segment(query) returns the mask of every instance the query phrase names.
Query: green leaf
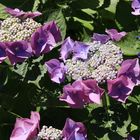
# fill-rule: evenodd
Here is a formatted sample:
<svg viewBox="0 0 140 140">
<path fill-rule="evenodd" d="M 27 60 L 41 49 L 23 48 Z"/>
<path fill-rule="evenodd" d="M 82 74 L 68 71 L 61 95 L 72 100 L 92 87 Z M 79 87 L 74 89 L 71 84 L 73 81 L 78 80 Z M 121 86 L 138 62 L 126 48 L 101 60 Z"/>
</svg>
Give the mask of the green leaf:
<svg viewBox="0 0 140 140">
<path fill-rule="evenodd" d="M 131 117 L 129 115 L 128 120 L 126 120 L 122 123 L 124 124 L 123 127 L 120 128 L 119 126 L 117 129 L 117 133 L 124 137 L 127 137 L 128 134 L 127 131 L 128 133 L 127 129 L 129 125 L 131 122 Z"/>
<path fill-rule="evenodd" d="M 79 22 L 86 28 L 92 31 L 93 30 L 93 26 L 92 25 L 93 21 L 88 21 L 81 19 L 77 17 L 74 17 L 74 21 L 78 21 Z"/>
<path fill-rule="evenodd" d="M 34 3 L 32 11 L 37 11 L 38 8 L 40 3 L 40 0 L 35 0 Z"/>
<path fill-rule="evenodd" d="M 104 4 L 108 3 L 107 4 L 108 7 L 104 9 L 101 9 L 98 11 L 100 16 L 104 17 L 102 18 L 110 19 L 114 19 L 115 18 L 117 3 L 118 5 L 119 0 L 110 0 L 110 2 L 111 3 L 107 2 Z"/>
<path fill-rule="evenodd" d="M 28 66 L 30 65 L 26 62 L 21 63 L 23 64 L 17 64 L 16 67 L 11 67 L 11 70 L 24 78 L 28 70 Z"/>
<path fill-rule="evenodd" d="M 6 6 L 5 6 L 1 4 L 0 5 L 0 19 L 5 19 L 9 16 L 8 15 L 5 11 Z"/>
<path fill-rule="evenodd" d="M 131 31 L 133 32 L 129 32 L 127 36 L 123 39 L 117 43 L 116 43 L 121 49 L 124 55 L 132 56 L 137 55 L 140 51 L 140 40 L 136 38 L 138 37 L 136 36 L 139 36 L 140 34 L 136 31 Z"/>
<path fill-rule="evenodd" d="M 119 1 L 120 0 L 110 0 L 110 4 L 108 8 L 105 9 L 108 11 L 109 11 L 114 14 L 116 13 L 116 8 Z"/>
<path fill-rule="evenodd" d="M 38 67 L 40 72 L 39 73 L 39 74 L 36 78 L 35 80 L 28 80 L 28 83 L 31 83 L 35 85 L 39 88 L 41 88 L 39 83 L 40 81 L 44 76 L 47 71 L 46 70 L 45 66 L 40 64 Z M 32 71 L 33 71 L 33 70 L 32 69 Z"/>
<path fill-rule="evenodd" d="M 57 24 L 61 32 L 62 38 L 63 40 L 65 38 L 66 32 L 66 24 L 65 19 L 63 13 L 61 9 L 57 9 L 59 10 L 56 10 L 50 14 L 47 20 L 47 21 L 51 21 L 54 20 Z"/>
<path fill-rule="evenodd" d="M 92 15 L 98 12 L 89 8 L 85 8 L 87 9 L 82 9 L 80 10 L 87 14 L 91 16 L 92 17 L 94 16 Z"/>
</svg>

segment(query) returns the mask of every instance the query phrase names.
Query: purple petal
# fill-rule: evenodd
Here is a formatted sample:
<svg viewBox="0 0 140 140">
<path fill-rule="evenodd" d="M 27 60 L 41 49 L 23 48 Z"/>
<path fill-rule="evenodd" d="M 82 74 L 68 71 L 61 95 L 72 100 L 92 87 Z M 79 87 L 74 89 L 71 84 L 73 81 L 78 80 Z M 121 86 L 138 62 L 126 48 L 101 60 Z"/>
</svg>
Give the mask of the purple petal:
<svg viewBox="0 0 140 140">
<path fill-rule="evenodd" d="M 53 36 L 55 40 L 56 43 L 60 42 L 62 39 L 60 31 L 58 27 L 54 21 L 50 21 L 52 22 L 47 23 L 43 26 L 43 30 L 47 32 L 49 31 Z"/>
<path fill-rule="evenodd" d="M 1 63 L 7 58 L 5 48 L 6 50 L 6 46 L 5 43 L 0 42 L 0 63 Z"/>
<path fill-rule="evenodd" d="M 51 51 L 54 47 L 56 45 L 53 35 L 49 32 L 45 32 L 42 27 L 40 28 L 35 32 L 33 34 L 31 38 L 31 44 L 33 51 L 36 56 L 38 56 L 42 53 L 47 53 Z"/>
<path fill-rule="evenodd" d="M 140 70 L 139 59 L 127 59 L 129 60 L 125 60 L 122 64 L 121 67 L 118 72 L 117 76 L 120 77 L 122 75 L 123 75 L 129 78 L 134 84 L 138 85 L 140 82 L 139 78 L 140 72 Z"/>
<path fill-rule="evenodd" d="M 45 61 L 45 65 L 47 69 L 52 81 L 58 83 L 60 83 L 64 81 L 65 77 L 66 68 L 65 68 L 64 64 L 59 61 L 60 60 L 54 59 L 52 59 L 50 60 L 46 62 Z"/>
<path fill-rule="evenodd" d="M 65 85 L 63 89 L 63 93 L 61 97 L 60 96 L 60 101 L 64 101 L 68 103 L 68 105 L 72 108 L 83 108 L 84 106 L 84 101 L 82 100 L 83 98 L 83 96 L 80 88 L 78 91 L 77 87 L 73 87 L 72 85 Z"/>
<path fill-rule="evenodd" d="M 110 37 L 108 35 L 104 34 L 102 34 L 94 33 L 92 39 L 94 41 L 99 41 L 103 44 L 109 41 L 110 39 Z"/>
<path fill-rule="evenodd" d="M 113 80 L 109 80 L 107 81 L 108 87 L 108 92 L 109 96 L 110 96 L 118 101 L 125 103 L 126 100 L 131 93 L 134 87 L 134 84 L 126 77 L 122 76 Z"/>
<path fill-rule="evenodd" d="M 89 96 L 89 103 L 91 101 L 95 103 L 100 104 L 101 102 L 101 96 L 103 95 L 104 91 L 104 89 L 100 88 L 95 80 L 89 79 L 82 82 L 86 85 L 87 88 L 88 86 L 88 89 L 85 89 L 85 93 Z"/>
<path fill-rule="evenodd" d="M 65 125 L 62 132 L 64 138 L 62 139 L 65 140 L 87 140 L 87 136 L 86 131 L 84 124 L 80 122 L 76 122 L 68 118 L 67 117 L 67 121 L 66 119 Z"/>
<path fill-rule="evenodd" d="M 73 51 L 74 43 L 74 41 L 69 37 L 66 39 L 65 40 L 62 45 L 61 48 L 60 53 L 61 57 L 60 57 L 65 63 L 65 61 Z"/>
<path fill-rule="evenodd" d="M 20 10 L 16 8 L 17 9 L 7 8 L 4 10 L 11 15 L 15 17 L 19 17 L 24 15 L 24 11 Z"/>
<path fill-rule="evenodd" d="M 90 46 L 82 42 L 75 41 L 75 43 L 73 49 L 73 59 L 77 60 L 78 59 L 83 59 L 84 60 L 88 58 L 89 47 Z"/>
<path fill-rule="evenodd" d="M 24 17 L 23 15 L 22 19 L 30 18 L 34 18 L 42 15 L 43 14 L 37 11 L 35 12 L 25 12 Z"/>
<path fill-rule="evenodd" d="M 38 113 L 36 112 L 31 112 L 31 119 L 25 118 L 17 118 L 16 121 L 14 129 L 12 132 L 11 137 L 10 135 L 10 140 L 23 140 L 32 139 L 37 135 L 37 131 L 39 130 L 38 126 L 39 126 L 40 117 Z"/>
<path fill-rule="evenodd" d="M 90 79 L 88 80 L 83 80 L 75 81 L 72 85 L 68 85 L 64 86 L 63 91 L 63 93 L 61 97 L 60 98 L 61 101 L 64 101 L 68 103 L 70 107 L 75 108 L 83 108 L 85 104 L 90 103 L 96 103 L 100 104 L 100 101 L 102 94 L 103 96 L 104 90 L 100 88 L 97 84 L 95 80 Z"/>
<path fill-rule="evenodd" d="M 124 140 L 135 140 L 135 138 L 133 138 L 133 137 L 129 135 L 127 138 L 127 139 Z"/>
<path fill-rule="evenodd" d="M 140 15 L 140 7 L 139 9 L 134 9 L 136 10 L 131 12 L 131 13 L 136 16 Z"/>
<path fill-rule="evenodd" d="M 15 42 L 7 43 L 6 53 L 11 63 L 12 64 L 14 65 L 18 62 L 22 62 L 26 59 L 32 56 L 32 50 L 30 45 L 25 41 L 19 41 Z"/>
<path fill-rule="evenodd" d="M 41 15 L 43 14 L 37 11 L 38 12 L 25 12 L 16 8 L 17 9 L 7 8 L 4 10 L 11 15 L 15 17 L 17 17 L 23 19 L 30 18 L 34 18 Z"/>
<path fill-rule="evenodd" d="M 140 9 L 140 0 L 133 0 L 131 6 L 134 10 L 136 9 Z"/>
<path fill-rule="evenodd" d="M 115 29 L 106 29 L 106 31 L 105 32 L 109 35 L 111 39 L 115 41 L 119 41 L 125 36 L 126 36 L 127 33 L 125 32 L 119 32 Z"/>
</svg>

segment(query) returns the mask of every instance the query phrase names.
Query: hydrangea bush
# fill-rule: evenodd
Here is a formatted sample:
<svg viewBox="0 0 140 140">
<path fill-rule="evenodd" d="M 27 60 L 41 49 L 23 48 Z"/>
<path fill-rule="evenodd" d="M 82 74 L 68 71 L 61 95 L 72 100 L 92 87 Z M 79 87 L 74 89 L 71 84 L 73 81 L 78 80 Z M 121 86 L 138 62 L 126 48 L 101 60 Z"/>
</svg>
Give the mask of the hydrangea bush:
<svg viewBox="0 0 140 140">
<path fill-rule="evenodd" d="M 54 1 L 46 0 L 8 1 L 5 0 L 0 3 L 0 86 L 0 139 L 3 140 L 139 140 L 140 138 L 140 81 L 140 64 L 139 60 L 140 56 L 140 0 L 112 0 L 108 1 L 104 0 L 70 0 Z"/>
</svg>

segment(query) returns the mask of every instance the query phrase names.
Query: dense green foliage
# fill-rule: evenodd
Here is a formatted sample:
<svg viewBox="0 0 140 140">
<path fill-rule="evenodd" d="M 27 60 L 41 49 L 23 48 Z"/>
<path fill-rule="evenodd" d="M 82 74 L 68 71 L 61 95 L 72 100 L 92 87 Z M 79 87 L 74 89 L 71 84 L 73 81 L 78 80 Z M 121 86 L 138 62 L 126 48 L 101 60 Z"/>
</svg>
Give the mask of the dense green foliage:
<svg viewBox="0 0 140 140">
<path fill-rule="evenodd" d="M 137 139 L 140 134 L 140 93 L 139 95 L 140 87 L 135 88 L 132 94 L 127 101 L 125 105 L 108 97 L 110 101 L 107 106 L 89 105 L 84 109 L 72 109 L 57 99 L 62 92 L 63 84 L 68 83 L 66 82 L 60 85 L 52 83 L 44 66 L 44 62 L 52 58 L 59 58 L 59 54 L 60 44 L 56 48 L 49 53 L 38 57 L 31 58 L 21 64 L 18 64 L 12 67 L 7 60 L 0 65 L 0 136 L 1 140 L 8 140 L 13 128 L 13 126 L 17 117 L 25 117 L 29 116 L 31 110 L 39 111 L 41 115 L 41 124 L 53 125 L 54 127 L 62 129 L 66 118 L 69 117 L 77 121 L 83 122 L 87 128 L 88 132 L 88 140 L 121 140 L 129 134 Z M 131 14 L 131 0 L 23 0 L 2 0 L 0 3 L 0 19 L 4 19 L 8 16 L 4 11 L 4 7 L 18 8 L 27 11 L 39 11 L 44 14 L 36 19 L 39 22 L 43 23 L 51 20 L 55 20 L 61 31 L 63 39 L 69 36 L 74 39 L 84 41 L 90 40 L 90 38 L 94 32 L 104 33 L 106 28 L 115 28 L 121 31 L 130 32 L 126 38 L 117 44 L 122 48 L 126 58 L 127 56 L 135 57 L 140 50 L 140 40 L 136 39 L 136 35 L 140 35 L 138 31 L 140 23 L 140 18 Z"/>
</svg>

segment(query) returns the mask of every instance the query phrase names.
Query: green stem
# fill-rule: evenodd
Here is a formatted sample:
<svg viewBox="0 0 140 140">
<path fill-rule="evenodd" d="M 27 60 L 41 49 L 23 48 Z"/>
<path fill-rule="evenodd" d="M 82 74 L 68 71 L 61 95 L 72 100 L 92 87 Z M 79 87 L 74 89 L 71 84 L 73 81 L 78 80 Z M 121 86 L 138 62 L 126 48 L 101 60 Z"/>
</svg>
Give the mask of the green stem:
<svg viewBox="0 0 140 140">
<path fill-rule="evenodd" d="M 105 110 L 107 117 L 108 121 L 109 119 L 109 110 L 110 102 L 109 98 L 107 94 L 104 94 L 103 99 L 103 106 Z"/>
<path fill-rule="evenodd" d="M 11 114 L 17 118 L 18 117 L 19 118 L 23 118 L 21 116 L 13 112 L 9 111 L 6 111 Z"/>
</svg>

